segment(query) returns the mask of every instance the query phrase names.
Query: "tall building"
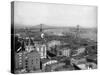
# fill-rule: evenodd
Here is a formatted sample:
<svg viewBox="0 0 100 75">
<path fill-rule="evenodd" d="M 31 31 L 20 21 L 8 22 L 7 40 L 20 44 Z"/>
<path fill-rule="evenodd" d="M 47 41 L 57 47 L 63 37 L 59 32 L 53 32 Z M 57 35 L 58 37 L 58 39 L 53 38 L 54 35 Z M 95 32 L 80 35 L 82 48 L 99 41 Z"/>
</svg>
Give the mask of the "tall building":
<svg viewBox="0 0 100 75">
<path fill-rule="evenodd" d="M 71 49 L 67 48 L 64 48 L 57 51 L 57 56 L 63 56 L 70 57 Z"/>
<path fill-rule="evenodd" d="M 16 69 L 15 67 L 16 70 L 20 70 L 20 71 L 24 69 L 26 71 L 30 72 L 31 71 L 35 71 L 40 70 L 40 55 L 38 51 L 37 52 L 34 46 L 34 44 L 32 44 L 32 40 L 29 38 L 25 41 L 24 39 L 23 45 L 22 45 L 20 50 L 17 50 L 19 51 L 15 53 L 15 65 Z M 23 50 L 24 49 L 26 50 Z"/>
<path fill-rule="evenodd" d="M 26 56 L 24 62 L 24 67 L 26 70 L 27 71 L 35 71 L 40 70 L 40 57 L 39 53 L 35 50 L 32 51 L 26 54 Z"/>
<path fill-rule="evenodd" d="M 27 52 L 23 51 L 18 53 L 16 53 L 15 58 L 15 68 L 16 70 L 20 70 L 24 69 L 29 72 L 31 71 L 35 71 L 40 70 L 40 54 L 35 50 L 30 51 L 32 52 Z"/>
<path fill-rule="evenodd" d="M 40 56 L 41 59 L 46 58 L 47 54 L 47 49 L 46 40 L 44 36 L 46 35 L 43 33 L 43 30 L 42 25 L 44 24 L 40 24 L 40 36 L 41 40 L 40 41 L 36 41 L 39 43 L 35 45 L 37 51 L 39 52 Z"/>
<path fill-rule="evenodd" d="M 41 59 L 46 58 L 47 54 L 47 48 L 45 44 L 39 44 L 36 46 L 36 50 L 39 52 L 40 56 Z"/>
<path fill-rule="evenodd" d="M 15 53 L 15 69 L 20 70 L 24 68 L 23 66 L 24 64 L 25 55 L 24 51 L 20 51 L 19 53 Z"/>
</svg>

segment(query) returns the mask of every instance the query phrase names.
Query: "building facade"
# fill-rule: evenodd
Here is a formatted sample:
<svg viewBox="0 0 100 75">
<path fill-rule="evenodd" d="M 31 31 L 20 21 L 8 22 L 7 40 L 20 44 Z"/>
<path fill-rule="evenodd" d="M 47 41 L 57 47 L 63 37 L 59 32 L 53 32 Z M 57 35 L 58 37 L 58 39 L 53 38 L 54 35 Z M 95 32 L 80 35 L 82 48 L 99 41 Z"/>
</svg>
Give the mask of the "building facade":
<svg viewBox="0 0 100 75">
<path fill-rule="evenodd" d="M 15 68 L 16 70 L 20 70 L 24 69 L 24 70 L 29 72 L 34 71 L 40 70 L 40 54 L 35 50 L 30 51 L 32 52 L 22 52 L 16 53 L 15 58 Z"/>
<path fill-rule="evenodd" d="M 20 70 L 24 68 L 23 66 L 24 64 L 25 57 L 25 53 L 22 51 L 18 53 L 15 53 L 15 69 L 20 69 Z"/>
<path fill-rule="evenodd" d="M 36 50 L 39 52 L 40 56 L 41 59 L 46 58 L 47 54 L 47 48 L 45 44 L 38 44 L 40 45 L 36 45 Z"/>
<path fill-rule="evenodd" d="M 29 52 L 31 53 L 27 53 L 24 61 L 24 67 L 26 70 L 27 71 L 35 71 L 40 70 L 40 56 L 38 52 L 34 50 L 34 51 Z"/>
<path fill-rule="evenodd" d="M 67 48 L 64 48 L 59 50 L 58 49 L 57 56 L 65 56 L 70 57 L 71 49 Z"/>
</svg>

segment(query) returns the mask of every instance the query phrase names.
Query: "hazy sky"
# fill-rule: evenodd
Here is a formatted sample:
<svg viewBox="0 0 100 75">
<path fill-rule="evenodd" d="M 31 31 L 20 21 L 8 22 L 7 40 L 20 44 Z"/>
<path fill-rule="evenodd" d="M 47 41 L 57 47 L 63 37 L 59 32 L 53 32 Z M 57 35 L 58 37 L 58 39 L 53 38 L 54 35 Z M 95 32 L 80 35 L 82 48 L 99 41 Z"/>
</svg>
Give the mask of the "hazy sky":
<svg viewBox="0 0 100 75">
<path fill-rule="evenodd" d="M 76 26 L 78 24 L 83 27 L 95 27 L 97 23 L 96 24 L 97 20 L 96 22 L 97 15 L 96 17 L 97 13 L 97 8 L 92 6 L 81 6 L 73 5 L 53 4 L 40 3 L 24 2 L 15 2 L 14 15 L 14 21 L 15 25 L 34 25 L 32 26 L 36 25 L 41 24 L 61 26 Z"/>
</svg>

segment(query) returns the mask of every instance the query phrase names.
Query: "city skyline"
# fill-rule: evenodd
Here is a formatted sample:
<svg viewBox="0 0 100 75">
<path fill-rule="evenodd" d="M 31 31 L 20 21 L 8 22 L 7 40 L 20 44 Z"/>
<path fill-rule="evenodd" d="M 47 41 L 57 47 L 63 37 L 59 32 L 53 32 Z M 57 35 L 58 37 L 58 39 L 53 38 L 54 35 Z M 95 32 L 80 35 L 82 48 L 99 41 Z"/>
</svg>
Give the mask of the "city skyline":
<svg viewBox="0 0 100 75">
<path fill-rule="evenodd" d="M 14 1 L 11 4 L 11 51 L 11 73 L 16 74 L 33 73 L 62 71 L 82 70 L 84 70 L 97 69 L 98 65 L 97 60 L 97 43 L 98 45 L 97 36 L 97 7 L 95 6 L 88 6 L 72 5 L 44 3 L 38 3 Z"/>
</svg>

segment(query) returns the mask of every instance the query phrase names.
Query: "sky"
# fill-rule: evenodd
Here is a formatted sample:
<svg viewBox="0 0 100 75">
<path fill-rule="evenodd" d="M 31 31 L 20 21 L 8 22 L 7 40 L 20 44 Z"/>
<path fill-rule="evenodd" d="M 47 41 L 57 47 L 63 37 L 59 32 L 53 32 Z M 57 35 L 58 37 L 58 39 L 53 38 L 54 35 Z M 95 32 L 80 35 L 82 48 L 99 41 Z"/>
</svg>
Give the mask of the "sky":
<svg viewBox="0 0 100 75">
<path fill-rule="evenodd" d="M 41 3 L 25 2 L 20 2 L 16 1 L 14 4 L 14 23 L 15 25 L 19 25 L 32 26 L 42 24 L 54 26 L 73 26 L 80 25 L 82 27 L 96 27 L 97 23 L 97 7 L 95 6 L 91 6 L 75 5 L 59 4 L 53 4 Z"/>
</svg>

